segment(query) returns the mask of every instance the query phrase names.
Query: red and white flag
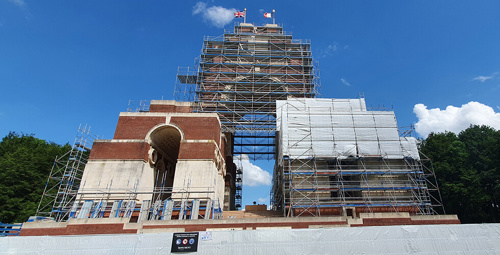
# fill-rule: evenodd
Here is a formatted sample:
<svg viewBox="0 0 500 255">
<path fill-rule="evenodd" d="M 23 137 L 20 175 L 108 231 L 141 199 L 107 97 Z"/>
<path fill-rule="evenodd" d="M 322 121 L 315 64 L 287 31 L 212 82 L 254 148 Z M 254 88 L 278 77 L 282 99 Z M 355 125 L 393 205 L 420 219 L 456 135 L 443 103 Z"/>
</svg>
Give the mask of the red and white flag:
<svg viewBox="0 0 500 255">
<path fill-rule="evenodd" d="M 235 12 L 234 13 L 234 17 L 238 18 L 243 17 L 245 17 L 245 11 L 237 11 Z"/>
<path fill-rule="evenodd" d="M 264 17 L 267 18 L 274 18 L 274 12 L 270 12 L 272 13 L 264 13 Z"/>
</svg>

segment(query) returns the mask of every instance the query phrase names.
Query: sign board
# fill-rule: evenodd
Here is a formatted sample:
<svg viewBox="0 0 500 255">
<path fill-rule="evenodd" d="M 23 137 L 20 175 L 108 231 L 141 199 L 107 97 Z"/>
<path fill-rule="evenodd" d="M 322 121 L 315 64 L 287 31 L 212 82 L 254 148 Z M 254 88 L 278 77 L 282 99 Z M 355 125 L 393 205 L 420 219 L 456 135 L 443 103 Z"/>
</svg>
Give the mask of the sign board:
<svg viewBox="0 0 500 255">
<path fill-rule="evenodd" d="M 212 232 L 210 231 L 206 231 L 204 232 L 200 232 L 200 239 L 203 241 L 207 241 L 212 240 Z"/>
<path fill-rule="evenodd" d="M 199 233 L 197 232 L 186 232 L 184 233 L 173 233 L 171 252 L 196 252 L 197 250 Z"/>
</svg>

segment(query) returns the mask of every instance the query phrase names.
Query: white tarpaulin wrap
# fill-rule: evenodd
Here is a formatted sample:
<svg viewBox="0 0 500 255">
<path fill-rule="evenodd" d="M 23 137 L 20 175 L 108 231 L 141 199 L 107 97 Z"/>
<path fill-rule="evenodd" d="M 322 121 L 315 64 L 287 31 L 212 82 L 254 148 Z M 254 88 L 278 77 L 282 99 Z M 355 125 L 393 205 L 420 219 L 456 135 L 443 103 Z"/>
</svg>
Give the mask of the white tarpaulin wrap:
<svg viewBox="0 0 500 255">
<path fill-rule="evenodd" d="M 466 225 L 424 225 L 402 226 L 364 227 L 317 229 L 284 229 L 221 231 L 212 231 L 211 240 L 199 240 L 197 252 L 192 254 L 216 254 L 220 255 L 251 254 L 423 254 L 500 254 L 500 224 L 468 224 Z M 170 254 L 173 233 L 158 233 L 156 234 L 127 234 L 105 235 L 68 236 L 0 237 L 0 254 L 84 254 L 88 255 L 113 254 L 123 255 L 134 254 Z"/>
<path fill-rule="evenodd" d="M 292 158 L 365 156 L 381 156 L 391 159 L 400 159 L 404 157 L 411 157 L 419 160 L 419 156 L 415 138 L 400 137 L 394 112 L 390 111 L 367 111 L 364 99 L 290 99 L 277 101 L 277 128 L 280 138 L 280 154 Z"/>
</svg>

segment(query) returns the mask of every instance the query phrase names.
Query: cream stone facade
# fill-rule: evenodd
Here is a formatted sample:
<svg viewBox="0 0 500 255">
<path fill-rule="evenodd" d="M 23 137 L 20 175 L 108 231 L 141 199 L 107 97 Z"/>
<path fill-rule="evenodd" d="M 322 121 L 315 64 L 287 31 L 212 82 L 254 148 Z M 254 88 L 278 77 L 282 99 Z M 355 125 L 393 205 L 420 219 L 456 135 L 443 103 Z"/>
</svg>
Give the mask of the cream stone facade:
<svg viewBox="0 0 500 255">
<path fill-rule="evenodd" d="M 159 219 L 165 217 L 172 218 L 215 218 L 221 215 L 224 204 L 227 168 L 225 147 L 226 143 L 226 136 L 222 134 L 220 121 L 217 113 L 192 113 L 190 104 L 159 100 L 152 101 L 149 112 L 127 112 L 120 115 L 113 140 L 95 140 L 83 174 L 71 217 L 81 218 L 124 217 L 140 220 Z"/>
</svg>

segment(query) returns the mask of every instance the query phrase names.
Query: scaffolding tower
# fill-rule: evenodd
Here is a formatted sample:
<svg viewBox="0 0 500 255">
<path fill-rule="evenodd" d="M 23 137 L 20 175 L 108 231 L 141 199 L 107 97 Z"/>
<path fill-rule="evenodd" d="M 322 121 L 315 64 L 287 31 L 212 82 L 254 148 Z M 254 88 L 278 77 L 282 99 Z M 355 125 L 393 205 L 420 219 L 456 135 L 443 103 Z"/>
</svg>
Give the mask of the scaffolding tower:
<svg viewBox="0 0 500 255">
<path fill-rule="evenodd" d="M 363 98 L 360 99 L 290 99 L 278 102 L 278 136 L 279 152 L 273 175 L 272 206 L 275 210 L 282 211 L 285 217 L 337 215 L 355 216 L 360 213 L 381 212 L 408 212 L 415 215 L 437 214 L 435 207 L 443 207 L 433 169 L 426 166 L 427 159 L 419 155 L 415 138 L 402 136 L 398 131 L 395 117 L 393 111 L 368 111 Z"/>
<path fill-rule="evenodd" d="M 71 149 L 63 155 L 56 158 L 50 173 L 36 212 L 36 216 L 43 216 L 52 217 L 57 221 L 61 221 L 68 218 L 79 188 L 82 175 L 89 156 L 92 145 L 94 139 L 98 139 L 98 137 L 90 132 L 90 126 L 84 126 L 80 125 L 78 129 L 77 134 Z"/>
<path fill-rule="evenodd" d="M 234 155 L 247 154 L 250 159 L 274 159 L 275 152 L 276 110 L 276 100 L 284 100 L 290 97 L 299 98 L 313 98 L 317 95 L 320 85 L 318 63 L 312 59 L 310 40 L 293 39 L 291 34 L 285 33 L 282 27 L 276 24 L 268 24 L 261 26 L 245 23 L 235 24 L 234 31 L 227 31 L 221 36 L 205 36 L 201 56 L 197 59 L 194 68 L 179 68 L 174 96 L 177 100 L 195 102 L 195 112 L 215 112 L 219 114 L 224 132 L 234 133 Z"/>
<path fill-rule="evenodd" d="M 236 169 L 235 188 L 236 189 L 235 194 L 235 206 L 236 210 L 241 210 L 242 206 L 242 202 L 243 202 L 242 198 L 243 178 L 243 169 L 241 159 L 241 157 L 238 161 L 238 163 Z"/>
</svg>

